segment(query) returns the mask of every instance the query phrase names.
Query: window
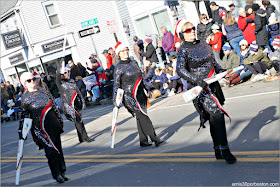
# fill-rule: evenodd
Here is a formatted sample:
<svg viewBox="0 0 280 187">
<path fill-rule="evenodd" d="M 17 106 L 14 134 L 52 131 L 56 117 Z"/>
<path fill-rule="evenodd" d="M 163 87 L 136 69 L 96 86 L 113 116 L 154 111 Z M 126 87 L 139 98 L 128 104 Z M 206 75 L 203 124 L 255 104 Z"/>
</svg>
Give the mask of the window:
<svg viewBox="0 0 280 187">
<path fill-rule="evenodd" d="M 51 28 L 59 26 L 62 24 L 61 21 L 59 14 L 58 9 L 55 3 L 50 2 L 46 2 L 48 3 L 43 4 L 44 10 L 49 24 Z"/>
<path fill-rule="evenodd" d="M 173 34 L 173 30 L 174 30 L 171 25 L 169 18 L 169 16 L 166 9 L 165 9 L 163 10 L 162 10 L 158 12 L 152 14 L 155 24 L 157 30 L 157 34 L 163 35 L 160 30 L 160 29 L 162 26 L 166 26 L 167 30 L 172 32 Z"/>
<path fill-rule="evenodd" d="M 143 17 L 139 19 L 135 20 L 136 27 L 139 35 L 138 37 L 142 39 L 145 39 L 145 37 L 146 39 L 145 32 L 149 30 L 152 31 L 153 29 L 152 24 L 150 20 L 149 16 L 144 16 L 146 17 Z"/>
</svg>

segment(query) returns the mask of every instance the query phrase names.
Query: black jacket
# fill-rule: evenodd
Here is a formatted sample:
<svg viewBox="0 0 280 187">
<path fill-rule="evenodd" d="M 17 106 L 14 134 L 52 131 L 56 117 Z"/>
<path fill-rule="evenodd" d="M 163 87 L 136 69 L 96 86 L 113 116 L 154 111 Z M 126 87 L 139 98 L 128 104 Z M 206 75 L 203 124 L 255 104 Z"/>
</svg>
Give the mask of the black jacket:
<svg viewBox="0 0 280 187">
<path fill-rule="evenodd" d="M 266 11 L 267 15 L 266 14 L 267 20 L 274 11 L 275 13 L 275 6 L 271 4 L 270 4 L 266 7 Z"/>
<path fill-rule="evenodd" d="M 266 29 L 267 21 L 266 15 L 267 15 L 266 11 L 262 9 L 260 9 L 256 11 L 255 19 L 254 24 L 255 22 L 255 27 L 256 41 L 259 46 L 264 46 L 269 44 L 268 39 L 268 33 Z"/>
<path fill-rule="evenodd" d="M 206 41 L 206 39 L 212 32 L 211 27 L 213 24 L 214 23 L 210 22 L 206 24 L 200 23 L 197 25 L 197 36 L 198 40 L 201 40 Z"/>
<path fill-rule="evenodd" d="M 148 59 L 146 60 L 150 61 L 151 63 L 154 62 L 158 62 L 158 57 L 157 59 L 156 51 L 153 45 L 151 44 L 153 43 L 151 43 L 147 45 L 146 48 L 146 52 L 141 53 Z"/>
<path fill-rule="evenodd" d="M 212 11 L 212 16 L 214 23 L 218 22 L 218 24 L 221 28 L 223 21 L 219 14 L 219 10 L 222 9 L 226 11 L 228 11 L 223 7 L 219 6 L 219 7 L 216 11 Z"/>
</svg>

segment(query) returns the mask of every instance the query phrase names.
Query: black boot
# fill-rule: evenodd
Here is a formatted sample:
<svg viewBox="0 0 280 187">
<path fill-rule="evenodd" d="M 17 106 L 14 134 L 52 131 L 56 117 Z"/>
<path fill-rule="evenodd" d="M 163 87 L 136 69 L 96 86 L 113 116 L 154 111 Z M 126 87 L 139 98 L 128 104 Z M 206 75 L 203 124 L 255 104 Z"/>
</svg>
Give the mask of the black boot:
<svg viewBox="0 0 280 187">
<path fill-rule="evenodd" d="M 147 141 L 142 141 L 144 142 L 140 142 L 140 146 L 143 147 L 147 147 L 153 145 Z"/>
<path fill-rule="evenodd" d="M 65 180 L 64 179 L 61 175 L 59 175 L 56 177 L 56 181 L 59 183 L 64 183 Z"/>
<path fill-rule="evenodd" d="M 215 151 L 215 156 L 217 160 L 219 159 L 223 159 L 221 153 L 221 151 L 220 150 L 215 148 L 215 146 L 213 147 Z"/>
<path fill-rule="evenodd" d="M 225 159 L 228 164 L 232 164 L 236 162 L 237 161 L 236 158 L 231 154 L 228 144 L 227 146 L 223 146 L 219 145 L 220 146 L 216 146 L 215 149 L 215 154 L 216 158 L 218 157 L 219 159 L 219 156 L 221 156 L 222 159 Z M 219 154 L 216 155 L 216 149 L 217 151 L 217 152 L 220 151 L 220 155 Z"/>
<path fill-rule="evenodd" d="M 155 145 L 157 147 L 158 147 L 163 143 L 163 139 L 162 141 L 161 139 L 157 137 L 155 141 L 154 139 Z"/>
<path fill-rule="evenodd" d="M 61 176 L 64 180 L 65 181 L 67 181 L 71 179 L 64 174 L 66 173 L 62 173 Z"/>
</svg>

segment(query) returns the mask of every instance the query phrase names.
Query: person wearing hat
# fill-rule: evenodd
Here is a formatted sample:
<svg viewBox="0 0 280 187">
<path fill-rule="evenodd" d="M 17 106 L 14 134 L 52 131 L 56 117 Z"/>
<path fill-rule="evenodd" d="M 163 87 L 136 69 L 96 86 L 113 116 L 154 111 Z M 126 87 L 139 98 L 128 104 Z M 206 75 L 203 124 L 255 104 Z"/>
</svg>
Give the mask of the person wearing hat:
<svg viewBox="0 0 280 187">
<path fill-rule="evenodd" d="M 22 131 L 24 120 L 24 118 L 30 118 L 33 120 L 32 123 L 31 132 L 34 142 L 38 145 L 39 149 L 44 149 L 46 155 L 53 179 L 55 179 L 58 183 L 62 183 L 70 179 L 65 175 L 66 169 L 61 143 L 61 138 L 60 136 L 63 131 L 63 120 L 59 111 L 51 94 L 48 89 L 44 89 L 36 84 L 35 79 L 32 73 L 28 72 L 24 72 L 20 77 L 20 82 L 24 87 L 26 91 L 22 94 L 21 101 L 21 117 L 18 131 L 19 139 L 23 139 L 22 135 Z"/>
<path fill-rule="evenodd" d="M 268 32 L 267 31 L 266 26 L 268 23 L 267 17 L 266 16 L 267 14 L 264 9 L 260 8 L 261 7 L 257 4 L 253 4 L 252 7 L 252 8 L 255 13 L 255 19 L 254 24 L 255 22 L 255 28 L 256 42 L 258 46 L 264 49 L 265 48 L 266 48 L 270 51 L 271 50 L 269 46 L 268 36 Z"/>
<path fill-rule="evenodd" d="M 241 40 L 239 44 L 240 46 L 241 55 L 240 58 L 240 65 L 243 65 L 244 67 L 243 69 L 236 72 L 228 77 L 228 86 L 230 86 L 238 83 L 248 77 L 252 75 L 252 72 L 249 71 L 246 65 L 244 65 L 243 60 L 247 58 L 250 54 L 248 43 L 246 40 Z"/>
<path fill-rule="evenodd" d="M 102 53 L 106 58 L 107 69 L 111 69 L 109 68 L 111 67 L 113 63 L 113 59 L 111 55 L 109 53 L 107 49 L 105 49 Z"/>
<path fill-rule="evenodd" d="M 251 5 L 246 5 L 245 7 L 245 11 L 247 16 L 252 15 L 253 12 L 252 7 Z"/>
<path fill-rule="evenodd" d="M 220 53 L 222 46 L 222 39 L 223 35 L 221 31 L 220 33 L 220 28 L 217 24 L 213 24 L 211 28 L 214 35 L 213 39 L 211 39 L 208 37 L 206 41 L 208 44 L 212 46 L 212 50 L 215 57 L 216 62 L 220 65 L 222 65 L 222 60 L 220 58 Z"/>
<path fill-rule="evenodd" d="M 228 5 L 230 9 L 231 13 L 232 11 L 232 16 L 234 17 L 237 22 L 239 17 L 238 10 L 239 8 L 234 5 L 236 4 L 232 3 Z"/>
<path fill-rule="evenodd" d="M 148 137 L 150 137 L 151 141 L 154 142 L 157 147 L 164 142 L 161 139 L 157 137 L 152 122 L 147 114 L 147 97 L 144 90 L 144 86 L 142 76 L 142 71 L 135 60 L 131 60 L 129 57 L 129 51 L 128 47 L 124 44 L 119 41 L 115 47 L 116 54 L 117 54 L 120 61 L 117 65 L 116 64 L 114 78 L 115 80 L 113 90 L 113 102 L 116 107 L 116 101 L 118 87 L 124 89 L 123 103 L 127 110 L 134 116 L 136 116 L 137 125 L 139 136 L 140 146 L 142 147 L 151 146 L 152 144 L 148 142 Z"/>
<path fill-rule="evenodd" d="M 250 44 L 254 41 L 256 40 L 255 31 L 254 16 L 252 15 L 247 15 L 244 8 L 240 8 L 238 14 L 239 12 L 238 27 L 241 30 L 245 40 Z"/>
<path fill-rule="evenodd" d="M 193 100 L 193 103 L 200 116 L 200 125 L 199 130 L 201 127 L 205 128 L 205 124 L 209 119 L 210 127 L 210 131 L 213 142 L 216 159 L 225 159 L 227 163 L 231 164 L 236 162 L 236 158 L 231 153 L 228 144 L 224 115 L 229 116 L 223 108 L 222 106 L 225 100 L 223 93 L 219 84 L 217 81 L 209 85 L 204 80 L 205 78 L 214 76 L 214 72 L 219 73 L 225 71 L 215 60 L 211 47 L 204 41 L 196 40 L 195 27 L 191 22 L 185 21 L 181 22 L 176 27 L 176 31 L 179 36 L 183 36 L 184 41 L 177 54 L 178 57 L 176 71 L 180 77 L 188 81 L 193 87 L 198 85 L 203 89 L 199 96 Z"/>
<path fill-rule="evenodd" d="M 155 63 L 153 62 L 157 63 L 158 62 L 157 53 L 156 55 L 156 50 L 152 44 L 152 39 L 148 38 L 146 40 L 145 38 L 144 45 L 144 52 L 139 51 L 140 55 L 144 56 L 145 58 L 146 56 L 146 60 L 147 60 L 151 63 Z"/>
<path fill-rule="evenodd" d="M 273 40 L 272 45 L 274 49 L 274 52 L 269 53 L 269 57 L 271 61 L 272 66 L 273 66 L 276 71 L 278 76 L 279 76 L 280 59 L 280 36 L 278 36 Z"/>
<path fill-rule="evenodd" d="M 253 82 L 262 80 L 268 77 L 265 77 L 264 72 L 265 74 L 266 70 L 270 69 L 271 65 L 270 61 L 265 54 L 264 54 L 262 49 L 258 47 L 258 46 L 255 41 L 251 44 L 249 49 L 250 53 L 249 57 L 243 60 L 243 62 L 248 68 L 255 76 L 250 80 Z"/>
<path fill-rule="evenodd" d="M 60 92 L 61 102 L 61 109 L 64 114 L 69 121 L 74 121 L 75 125 L 77 131 L 78 137 L 80 143 L 85 142 L 89 142 L 93 141 L 88 137 L 81 115 L 82 116 L 81 112 L 85 107 L 85 101 L 80 91 L 77 86 L 75 81 L 73 79 L 69 79 L 66 67 L 63 71 L 61 71 L 62 65 L 63 62 L 64 64 L 64 59 L 61 59 L 61 60 L 58 66 L 56 74 L 56 84 Z"/>
<path fill-rule="evenodd" d="M 210 7 L 212 11 L 212 16 L 214 24 L 215 23 L 217 22 L 220 27 L 221 27 L 223 20 L 221 15 L 225 13 L 222 13 L 227 10 L 224 7 L 217 5 L 214 1 L 210 3 Z"/>
<path fill-rule="evenodd" d="M 236 52 L 231 50 L 231 45 L 230 47 L 229 43 L 224 43 L 226 44 L 222 47 L 224 54 L 224 56 L 222 62 L 222 66 L 224 69 L 228 69 L 228 70 L 238 67 L 240 64 L 240 56 L 236 54 Z"/>
<path fill-rule="evenodd" d="M 269 20 L 269 23 L 267 27 L 269 41 L 271 46 L 272 46 L 272 43 L 274 39 L 278 36 L 279 36 L 279 27 L 280 29 L 279 21 L 277 21 L 275 13 L 272 13 L 268 20 Z"/>
</svg>

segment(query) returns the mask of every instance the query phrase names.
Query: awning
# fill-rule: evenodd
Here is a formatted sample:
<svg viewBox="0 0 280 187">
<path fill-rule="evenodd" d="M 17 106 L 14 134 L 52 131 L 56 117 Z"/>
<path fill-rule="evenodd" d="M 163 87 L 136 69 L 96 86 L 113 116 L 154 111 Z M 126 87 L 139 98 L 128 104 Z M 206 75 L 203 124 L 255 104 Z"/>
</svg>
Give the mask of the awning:
<svg viewBox="0 0 280 187">
<path fill-rule="evenodd" d="M 51 54 L 41 57 L 43 63 L 49 62 L 49 61 L 63 57 L 63 52 L 62 50 L 54 53 L 52 53 Z M 70 48 L 68 49 L 66 49 L 65 52 L 65 56 L 70 54 L 72 53 Z"/>
</svg>

